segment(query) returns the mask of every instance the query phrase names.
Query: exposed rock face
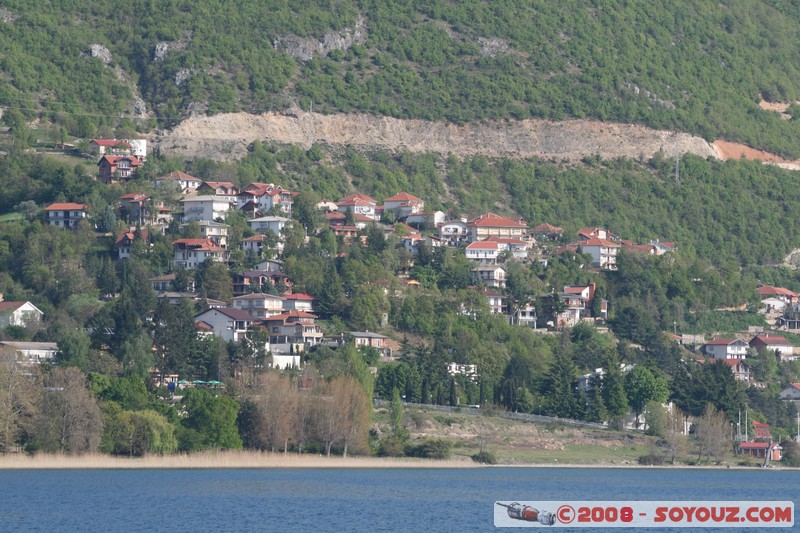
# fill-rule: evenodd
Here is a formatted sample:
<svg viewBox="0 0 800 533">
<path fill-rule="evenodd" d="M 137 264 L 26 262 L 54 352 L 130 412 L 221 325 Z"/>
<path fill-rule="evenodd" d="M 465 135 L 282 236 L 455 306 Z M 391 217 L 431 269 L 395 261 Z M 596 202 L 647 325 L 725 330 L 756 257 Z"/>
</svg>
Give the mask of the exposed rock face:
<svg viewBox="0 0 800 533">
<path fill-rule="evenodd" d="M 534 157 L 579 160 L 587 156 L 649 158 L 659 151 L 670 157 L 678 153 L 692 153 L 705 157 L 718 157 L 713 147 L 702 138 L 682 133 L 654 130 L 641 126 L 583 120 L 557 122 L 538 120 L 458 125 L 418 120 L 405 120 L 361 114 L 326 115 L 300 112 L 291 114 L 268 113 L 261 115 L 238 113 L 189 118 L 154 142 L 159 145 L 163 153 L 188 157 L 201 156 L 222 160 L 237 160 L 247 154 L 247 146 L 256 140 L 310 146 L 315 143 L 397 151 L 450 153 L 460 156 L 483 155 L 489 157 L 527 158 Z"/>
<path fill-rule="evenodd" d="M 325 56 L 334 50 L 345 50 L 354 45 L 366 43 L 367 33 L 364 19 L 359 17 L 352 28 L 337 32 L 326 33 L 321 41 L 310 38 L 303 38 L 292 35 L 288 35 L 276 38 L 273 44 L 275 50 L 285 52 L 293 57 L 302 61 L 307 61 L 316 56 Z"/>
<path fill-rule="evenodd" d="M 164 41 L 156 44 L 153 54 L 153 61 L 156 62 L 164 60 L 168 55 L 172 51 L 185 49 L 189 43 L 192 35 L 191 31 L 186 31 L 182 39 L 177 41 Z"/>
<path fill-rule="evenodd" d="M 0 21 L 7 23 L 15 23 L 18 18 L 18 16 L 12 12 L 6 9 L 0 9 Z"/>
<path fill-rule="evenodd" d="M 91 57 L 98 58 L 103 61 L 107 65 L 111 63 L 112 59 L 112 55 L 110 51 L 105 46 L 98 44 L 93 44 L 90 46 L 90 50 L 89 54 Z"/>
<path fill-rule="evenodd" d="M 184 68 L 178 71 L 175 76 L 175 85 L 179 87 L 189 79 L 195 73 L 195 69 Z"/>
</svg>

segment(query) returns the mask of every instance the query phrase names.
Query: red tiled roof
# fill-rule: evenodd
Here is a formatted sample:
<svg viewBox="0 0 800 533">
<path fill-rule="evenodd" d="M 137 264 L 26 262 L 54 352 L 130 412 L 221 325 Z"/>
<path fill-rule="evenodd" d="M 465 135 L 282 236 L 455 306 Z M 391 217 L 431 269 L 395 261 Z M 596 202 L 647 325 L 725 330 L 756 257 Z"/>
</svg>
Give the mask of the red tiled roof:
<svg viewBox="0 0 800 533">
<path fill-rule="evenodd" d="M 483 240 L 484 242 L 488 241 L 507 244 L 524 245 L 528 244 L 526 242 L 520 239 L 511 237 L 490 236 Z"/>
<path fill-rule="evenodd" d="M 620 244 L 605 239 L 601 239 L 596 237 L 591 237 L 581 242 L 577 245 L 582 246 L 595 246 L 616 247 L 620 247 Z"/>
<path fill-rule="evenodd" d="M 83 210 L 89 207 L 85 204 L 77 203 L 54 203 L 44 209 L 47 211 L 51 211 L 74 210 Z"/>
<path fill-rule="evenodd" d="M 475 250 L 479 249 L 484 250 L 498 250 L 498 243 L 494 241 L 477 241 L 469 244 L 465 249 L 471 250 Z"/>
<path fill-rule="evenodd" d="M 17 309 L 26 303 L 28 303 L 24 301 L 2 301 L 0 304 L 0 312 L 12 311 Z"/>
<path fill-rule="evenodd" d="M 129 200 L 146 199 L 150 198 L 149 196 L 143 193 L 128 193 L 130 194 L 126 194 L 119 197 L 120 200 Z"/>
<path fill-rule="evenodd" d="M 766 345 L 778 345 L 791 346 L 792 344 L 786 339 L 782 336 L 760 335 L 756 336 L 750 341 L 751 343 L 757 341 L 762 343 Z"/>
<path fill-rule="evenodd" d="M 471 227 L 506 227 L 523 228 L 527 227 L 523 221 L 501 216 L 488 212 L 468 221 L 467 225 Z"/>
<path fill-rule="evenodd" d="M 738 339 L 718 338 L 708 342 L 707 345 L 729 345 L 735 342 L 740 339 Z"/>
<path fill-rule="evenodd" d="M 740 364 L 749 369 L 750 365 L 742 359 L 720 359 L 723 363 L 732 368 L 733 368 Z"/>
<path fill-rule="evenodd" d="M 534 233 L 562 233 L 564 229 L 548 224 L 550 223 L 542 223 L 533 228 L 532 231 Z"/>
<path fill-rule="evenodd" d="M 116 165 L 118 161 L 123 160 L 127 160 L 131 161 L 131 167 L 136 167 L 141 165 L 141 161 L 135 156 L 120 156 L 104 155 L 100 161 L 105 160 L 111 165 Z"/>
<path fill-rule="evenodd" d="M 767 442 L 740 442 L 738 448 L 747 450 L 768 449 L 772 443 Z"/>
<path fill-rule="evenodd" d="M 387 202 L 395 202 L 400 201 L 417 203 L 423 200 L 408 193 L 402 192 L 392 196 L 384 199 L 384 203 Z"/>
<path fill-rule="evenodd" d="M 796 297 L 799 295 L 786 288 L 772 286 L 768 285 L 762 285 L 758 287 L 758 293 L 761 295 L 780 295 L 785 296 Z"/>
<path fill-rule="evenodd" d="M 311 301 L 315 300 L 315 298 L 305 293 L 298 293 L 296 294 L 290 294 L 285 296 L 286 301 L 287 300 L 298 300 Z"/>
<path fill-rule="evenodd" d="M 115 242 L 114 246 L 118 246 L 124 239 L 126 239 L 132 242 L 135 238 L 135 231 L 129 231 L 127 232 L 120 233 Z M 146 241 L 149 239 L 149 234 L 148 230 L 142 230 L 141 235 L 142 239 Z"/>
<path fill-rule="evenodd" d="M 372 198 L 362 194 L 356 193 L 344 197 L 337 202 L 337 205 L 342 206 L 347 206 L 363 204 L 376 205 L 376 201 Z"/>
<path fill-rule="evenodd" d="M 285 321 L 290 318 L 307 318 L 314 319 L 318 318 L 317 315 L 303 311 L 293 310 L 281 314 L 272 316 L 264 319 L 263 322 L 280 321 Z"/>
<path fill-rule="evenodd" d="M 753 422 L 754 432 L 754 438 L 770 438 L 772 437 L 770 429 L 768 424 L 760 423 L 754 420 Z"/>
<path fill-rule="evenodd" d="M 214 242 L 209 239 L 199 238 L 186 238 L 184 239 L 180 239 L 173 242 L 173 246 L 180 244 L 193 249 L 201 251 L 224 251 L 224 248 L 218 247 Z"/>
</svg>

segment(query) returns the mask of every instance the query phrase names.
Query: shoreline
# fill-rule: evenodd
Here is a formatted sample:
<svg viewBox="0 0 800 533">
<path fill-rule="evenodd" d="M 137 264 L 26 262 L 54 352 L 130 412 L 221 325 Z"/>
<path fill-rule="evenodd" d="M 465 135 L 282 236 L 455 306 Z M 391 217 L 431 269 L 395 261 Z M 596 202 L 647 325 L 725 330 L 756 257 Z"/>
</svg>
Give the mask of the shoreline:
<svg viewBox="0 0 800 533">
<path fill-rule="evenodd" d="M 0 456 L 0 470 L 87 470 L 142 469 L 266 469 L 322 468 L 337 469 L 397 469 L 420 468 L 451 469 L 482 468 L 574 468 L 597 469 L 663 469 L 686 470 L 709 469 L 720 470 L 766 470 L 781 471 L 798 469 L 779 466 L 769 468 L 735 465 L 667 465 L 655 466 L 632 464 L 569 464 L 547 463 L 511 464 L 487 465 L 474 462 L 468 457 L 459 456 L 446 460 L 359 456 L 345 458 L 338 456 L 305 455 L 247 451 L 208 452 L 132 458 L 98 454 L 75 456 L 52 454 L 25 455 L 11 454 Z"/>
</svg>

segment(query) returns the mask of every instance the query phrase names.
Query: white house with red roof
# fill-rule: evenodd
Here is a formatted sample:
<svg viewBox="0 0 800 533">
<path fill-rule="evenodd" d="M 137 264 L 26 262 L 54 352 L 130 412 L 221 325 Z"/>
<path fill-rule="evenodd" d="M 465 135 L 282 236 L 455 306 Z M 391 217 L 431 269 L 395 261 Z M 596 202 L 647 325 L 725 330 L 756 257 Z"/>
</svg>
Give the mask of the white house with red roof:
<svg viewBox="0 0 800 533">
<path fill-rule="evenodd" d="M 378 220 L 378 216 L 376 214 L 376 209 L 377 203 L 373 198 L 359 193 L 355 193 L 344 197 L 337 202 L 337 210 L 342 213 L 350 213 L 363 215 L 368 217 L 372 220 Z"/>
<path fill-rule="evenodd" d="M 790 385 L 782 390 L 779 395 L 782 400 L 795 402 L 796 405 L 800 403 L 800 383 L 790 383 Z"/>
<path fill-rule="evenodd" d="M 795 347 L 785 337 L 776 335 L 757 335 L 750 340 L 749 345 L 750 347 L 760 353 L 764 351 L 769 351 L 778 353 L 782 361 L 789 361 L 795 359 Z"/>
<path fill-rule="evenodd" d="M 212 221 L 203 220 L 201 221 L 194 222 L 197 226 L 199 228 L 201 237 L 211 240 L 218 246 L 225 248 L 227 248 L 227 239 L 230 226 L 226 224 Z M 190 223 L 185 223 L 178 226 L 182 229 L 187 228 Z"/>
<path fill-rule="evenodd" d="M 773 442 L 773 437 L 768 424 L 753 420 L 753 437 L 752 441 L 739 442 L 738 448 L 740 453 L 763 459 L 775 461 L 780 461 L 782 449 L 778 444 Z"/>
<path fill-rule="evenodd" d="M 293 201 L 296 193 L 290 191 L 271 183 L 268 184 L 264 183 L 253 182 L 239 192 L 238 196 L 237 205 L 238 209 L 244 209 L 245 206 L 252 203 L 254 208 L 263 214 L 274 208 L 278 209 L 280 212 L 288 214 L 292 212 Z"/>
<path fill-rule="evenodd" d="M 505 314 L 508 306 L 507 303 L 507 296 L 504 294 L 494 289 L 486 289 L 484 293 L 488 303 L 489 309 L 492 314 Z"/>
<path fill-rule="evenodd" d="M 239 296 L 233 297 L 233 306 L 234 308 L 245 312 L 254 319 L 260 320 L 283 313 L 284 311 L 284 298 L 280 296 L 263 293 L 252 293 Z"/>
<path fill-rule="evenodd" d="M 421 228 L 426 228 L 430 229 L 437 228 L 445 221 L 446 217 L 445 213 L 441 211 L 426 212 L 423 211 L 411 214 L 405 217 L 405 222 L 410 225 Z"/>
<path fill-rule="evenodd" d="M 704 352 L 709 356 L 716 359 L 743 359 L 747 357 L 747 350 L 749 346 L 746 342 L 741 339 L 735 338 L 718 338 L 706 343 L 703 347 Z"/>
<path fill-rule="evenodd" d="M 289 311 L 295 310 L 298 311 L 313 312 L 313 302 L 315 298 L 305 293 L 298 293 L 294 294 L 289 294 L 284 296 L 283 305 L 284 310 Z"/>
<path fill-rule="evenodd" d="M 788 311 L 792 307 L 798 302 L 798 294 L 788 289 L 781 287 L 777 287 L 769 285 L 759 285 L 757 289 L 759 295 L 761 299 L 761 303 L 765 308 L 767 313 Z"/>
<path fill-rule="evenodd" d="M 596 290 L 596 286 L 593 282 L 587 285 L 569 286 L 563 286 L 563 292 L 555 296 L 561 299 L 564 304 L 564 309 L 556 317 L 556 326 L 561 327 L 571 327 L 575 325 L 583 319 L 591 316 L 591 309 Z"/>
<path fill-rule="evenodd" d="M 612 241 L 595 237 L 585 239 L 578 243 L 578 253 L 587 254 L 592 257 L 592 266 L 604 270 L 617 270 L 617 254 L 621 244 Z"/>
<path fill-rule="evenodd" d="M 206 260 L 217 262 L 224 262 L 226 259 L 226 252 L 224 248 L 217 246 L 212 240 L 200 238 L 196 239 L 190 238 L 186 238 L 177 240 L 173 242 L 173 249 L 174 255 L 173 262 L 173 266 L 177 268 L 181 267 L 185 269 L 194 269 Z"/>
<path fill-rule="evenodd" d="M 0 326 L 4 327 L 11 326 L 15 326 L 26 327 L 40 322 L 44 313 L 29 301 L 5 301 L 0 293 Z"/>
<path fill-rule="evenodd" d="M 105 155 L 98 161 L 98 172 L 99 180 L 108 183 L 119 182 L 123 182 L 133 178 L 135 173 L 142 164 L 141 160 L 135 156 L 131 155 L 115 156 Z"/>
<path fill-rule="evenodd" d="M 514 259 L 523 260 L 527 259 L 530 243 L 522 239 L 510 237 L 490 236 L 483 241 L 486 242 L 496 242 L 501 252 L 504 251 L 509 251 Z"/>
<path fill-rule="evenodd" d="M 236 202 L 239 192 L 239 188 L 235 186 L 232 182 L 226 181 L 204 181 L 197 189 L 197 193 L 203 195 L 208 195 L 224 197 L 230 202 Z"/>
<path fill-rule="evenodd" d="M 260 257 L 262 250 L 267 244 L 267 237 L 263 234 L 258 234 L 250 237 L 243 238 L 240 242 L 240 249 L 244 251 L 246 255 Z"/>
<path fill-rule="evenodd" d="M 224 307 L 207 309 L 194 317 L 196 323 L 204 323 L 211 327 L 213 334 L 228 342 L 240 342 L 255 320 L 247 313 L 239 309 Z"/>
<path fill-rule="evenodd" d="M 525 238 L 527 231 L 527 225 L 523 219 L 513 219 L 488 212 L 472 219 L 467 222 L 470 242 L 479 241 L 491 236 L 506 237 L 511 237 L 521 239 Z"/>
<path fill-rule="evenodd" d="M 402 192 L 384 199 L 383 206 L 383 212 L 386 213 L 390 211 L 395 213 L 396 219 L 401 219 L 410 215 L 423 212 L 425 205 L 423 200 L 406 192 Z"/>
<path fill-rule="evenodd" d="M 203 180 L 190 175 L 181 171 L 173 171 L 166 175 L 155 179 L 153 183 L 154 187 L 170 186 L 183 193 L 188 193 L 196 191 L 198 187 L 202 184 Z"/>
<path fill-rule="evenodd" d="M 126 231 L 128 232 L 123 232 L 118 235 L 113 248 L 117 251 L 118 259 L 126 259 L 130 257 L 132 253 L 132 249 L 136 236 L 136 231 Z M 150 237 L 148 230 L 140 230 L 140 237 L 144 242 L 147 247 Z"/>
<path fill-rule="evenodd" d="M 723 359 L 722 362 L 727 366 L 728 366 L 733 374 L 735 380 L 743 381 L 748 384 L 751 380 L 752 373 L 751 369 L 751 365 L 743 359 Z"/>
<path fill-rule="evenodd" d="M 74 228 L 78 226 L 82 220 L 86 219 L 88 206 L 86 204 L 66 202 L 68 203 L 53 203 L 44 209 L 47 223 L 57 227 L 70 228 Z"/>
<path fill-rule="evenodd" d="M 208 221 L 210 222 L 224 220 L 231 208 L 231 202 L 225 198 L 213 195 L 202 195 L 181 199 L 184 213 L 183 218 L 183 222 L 202 221 Z"/>
<path fill-rule="evenodd" d="M 483 264 L 496 264 L 499 255 L 502 250 L 499 243 L 495 241 L 489 241 L 483 240 L 470 243 L 465 249 L 465 255 L 468 260 Z"/>
</svg>

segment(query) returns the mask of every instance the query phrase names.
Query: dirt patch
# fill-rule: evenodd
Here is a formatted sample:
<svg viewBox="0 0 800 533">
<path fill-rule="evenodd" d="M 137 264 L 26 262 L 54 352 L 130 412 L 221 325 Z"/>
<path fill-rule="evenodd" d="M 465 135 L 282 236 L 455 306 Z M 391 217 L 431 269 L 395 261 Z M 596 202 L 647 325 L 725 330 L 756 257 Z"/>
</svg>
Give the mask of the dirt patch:
<svg viewBox="0 0 800 533">
<path fill-rule="evenodd" d="M 717 152 L 717 156 L 721 159 L 736 159 L 759 160 L 771 163 L 796 163 L 765 151 L 754 149 L 742 144 L 722 140 L 718 140 L 713 143 L 714 148 Z"/>
</svg>

